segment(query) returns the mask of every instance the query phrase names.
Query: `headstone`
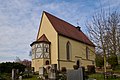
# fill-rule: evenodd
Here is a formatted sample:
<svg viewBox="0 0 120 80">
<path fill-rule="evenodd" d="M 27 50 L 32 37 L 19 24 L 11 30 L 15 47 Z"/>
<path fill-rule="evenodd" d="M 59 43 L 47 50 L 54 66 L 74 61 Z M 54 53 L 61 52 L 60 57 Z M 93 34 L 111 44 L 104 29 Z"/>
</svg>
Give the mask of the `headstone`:
<svg viewBox="0 0 120 80">
<path fill-rule="evenodd" d="M 16 69 L 12 69 L 12 80 L 16 80 Z"/>
<path fill-rule="evenodd" d="M 19 80 L 22 80 L 22 76 L 19 76 Z"/>
<path fill-rule="evenodd" d="M 16 69 L 16 73 L 19 74 L 19 69 Z"/>
<path fill-rule="evenodd" d="M 57 65 L 58 64 L 52 64 L 49 70 L 48 77 L 49 79 L 54 80 L 56 79 Z"/>
<path fill-rule="evenodd" d="M 43 75 L 44 73 L 44 67 L 40 67 L 39 70 L 39 75 Z"/>
<path fill-rule="evenodd" d="M 48 74 L 48 78 L 52 80 L 55 80 L 56 78 L 56 74 L 51 72 L 49 73 Z"/>
<path fill-rule="evenodd" d="M 67 80 L 83 80 L 83 73 L 82 68 L 77 69 L 79 70 L 67 70 Z"/>
<path fill-rule="evenodd" d="M 25 72 L 28 72 L 28 70 L 29 69 L 25 68 Z"/>
<path fill-rule="evenodd" d="M 57 69 L 57 64 L 52 64 L 51 66 L 54 71 L 52 72 L 56 73 Z"/>
<path fill-rule="evenodd" d="M 78 70 L 78 71 L 80 74 L 80 80 L 83 80 L 83 70 L 81 66 Z"/>
</svg>

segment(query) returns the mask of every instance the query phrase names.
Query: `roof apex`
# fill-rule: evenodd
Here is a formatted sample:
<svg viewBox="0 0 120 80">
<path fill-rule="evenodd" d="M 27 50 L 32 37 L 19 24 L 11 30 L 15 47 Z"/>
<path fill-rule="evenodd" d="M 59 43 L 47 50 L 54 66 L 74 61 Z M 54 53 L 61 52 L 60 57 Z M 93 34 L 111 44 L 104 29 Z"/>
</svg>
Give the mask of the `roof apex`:
<svg viewBox="0 0 120 80">
<path fill-rule="evenodd" d="M 45 35 L 44 33 L 37 41 L 40 42 L 50 42 Z"/>
<path fill-rule="evenodd" d="M 38 38 L 36 42 L 35 40 L 32 44 L 29 45 L 32 46 L 34 44 L 42 42 L 49 43 L 50 44 L 51 43 L 47 38 L 44 33 L 39 39 Z"/>
</svg>

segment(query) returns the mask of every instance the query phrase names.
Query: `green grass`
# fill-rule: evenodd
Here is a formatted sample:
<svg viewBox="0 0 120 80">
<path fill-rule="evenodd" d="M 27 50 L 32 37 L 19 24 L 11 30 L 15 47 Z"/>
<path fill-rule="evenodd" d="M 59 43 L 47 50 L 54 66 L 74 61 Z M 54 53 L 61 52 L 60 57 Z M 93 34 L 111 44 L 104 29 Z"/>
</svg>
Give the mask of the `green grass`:
<svg viewBox="0 0 120 80">
<path fill-rule="evenodd" d="M 89 75 L 89 78 L 92 79 L 95 78 L 93 79 L 100 80 L 104 80 L 104 75 L 102 74 L 93 74 Z M 120 80 L 120 78 L 115 78 L 117 79 L 112 78 L 109 78 L 105 80 Z"/>
<path fill-rule="evenodd" d="M 22 80 L 40 80 L 36 78 L 39 76 L 37 75 L 33 75 L 33 77 L 31 78 L 27 78 Z"/>
<path fill-rule="evenodd" d="M 10 80 L 11 76 L 11 74 L 9 73 L 0 73 L 0 80 Z"/>
<path fill-rule="evenodd" d="M 92 78 L 94 78 L 98 80 L 104 80 L 104 75 L 102 74 L 93 74 L 89 75 L 90 80 Z"/>
<path fill-rule="evenodd" d="M 0 80 L 4 80 L 2 79 L 7 80 L 11 80 L 11 74 L 9 73 L 3 73 L 1 74 L 0 72 Z M 38 75 L 33 75 L 32 78 L 26 78 L 22 80 L 39 80 L 41 79 L 37 79 Z"/>
</svg>

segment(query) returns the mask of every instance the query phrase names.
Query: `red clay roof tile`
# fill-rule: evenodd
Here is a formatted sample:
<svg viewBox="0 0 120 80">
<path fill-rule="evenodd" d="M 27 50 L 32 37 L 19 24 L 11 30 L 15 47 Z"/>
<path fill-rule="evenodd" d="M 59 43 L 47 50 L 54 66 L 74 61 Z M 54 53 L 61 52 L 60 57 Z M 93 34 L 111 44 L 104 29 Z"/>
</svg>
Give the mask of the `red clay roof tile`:
<svg viewBox="0 0 120 80">
<path fill-rule="evenodd" d="M 31 44 L 29 45 L 31 46 L 36 43 L 42 42 L 49 43 L 50 43 L 50 42 L 45 35 L 44 33 L 37 41 L 35 41 Z"/>
<path fill-rule="evenodd" d="M 65 22 L 65 21 L 54 16 L 44 11 L 44 12 L 53 26 L 56 31 L 57 31 L 59 35 L 62 35 L 75 40 L 79 41 L 92 46 L 95 46 L 88 38 L 83 32 L 78 30 L 79 29 L 74 28 L 76 27 L 72 25 L 67 22 Z"/>
<path fill-rule="evenodd" d="M 37 41 L 40 42 L 50 42 L 45 35 L 44 33 Z"/>
</svg>

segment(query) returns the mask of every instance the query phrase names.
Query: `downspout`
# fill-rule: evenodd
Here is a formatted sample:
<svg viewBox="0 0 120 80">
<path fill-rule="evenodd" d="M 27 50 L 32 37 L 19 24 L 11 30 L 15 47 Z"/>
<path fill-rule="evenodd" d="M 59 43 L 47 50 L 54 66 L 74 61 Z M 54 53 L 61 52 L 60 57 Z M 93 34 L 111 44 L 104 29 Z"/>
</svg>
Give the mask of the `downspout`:
<svg viewBox="0 0 120 80">
<path fill-rule="evenodd" d="M 60 70 L 60 60 L 59 49 L 59 34 L 57 35 L 58 39 L 58 70 Z"/>
</svg>

